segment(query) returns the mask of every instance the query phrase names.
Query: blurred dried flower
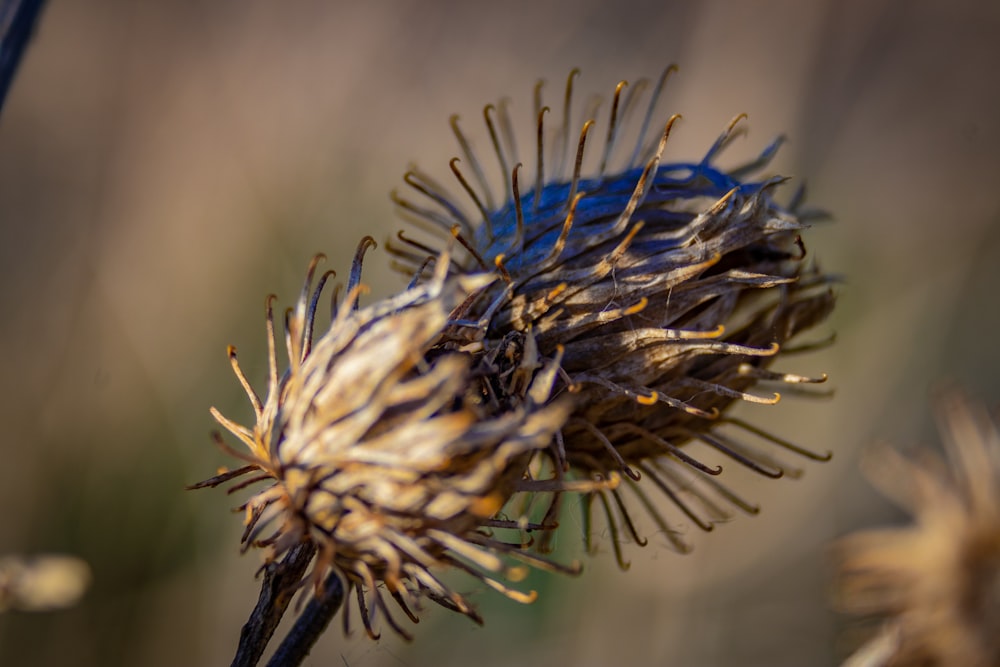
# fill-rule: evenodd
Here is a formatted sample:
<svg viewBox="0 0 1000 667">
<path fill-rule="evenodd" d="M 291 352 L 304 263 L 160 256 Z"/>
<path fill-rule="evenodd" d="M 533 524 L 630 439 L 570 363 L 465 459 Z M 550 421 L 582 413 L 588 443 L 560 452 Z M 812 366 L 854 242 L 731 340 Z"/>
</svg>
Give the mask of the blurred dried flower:
<svg viewBox="0 0 1000 667">
<path fill-rule="evenodd" d="M 432 571 L 439 565 L 463 570 L 515 600 L 529 603 L 535 595 L 510 589 L 497 579 L 502 575 L 515 580 L 523 576 L 522 568 L 509 567 L 503 553 L 540 567 L 558 567 L 481 532 L 519 484 L 533 451 L 547 446 L 569 412 L 566 402 L 548 401 L 556 366 L 553 362 L 525 382 L 518 381 L 520 358 L 503 360 L 503 350 L 483 348 L 481 331 L 450 325 L 454 310 L 493 279 L 482 275 L 446 280 L 447 251 L 431 279 L 364 308 L 359 307 L 361 265 L 365 251 L 375 243 L 366 237 L 359 246 L 343 303 L 334 302 L 331 327 L 313 343 L 318 302 L 331 271 L 312 286 L 319 257 L 313 260 L 297 306 L 286 314 L 287 371 L 279 377 L 271 296 L 267 301 L 269 372 L 266 396 L 261 400 L 238 365 L 235 349 L 229 351 L 233 367 L 252 404 L 257 424 L 249 429 L 212 410 L 213 417 L 248 448 L 248 453 L 232 452 L 247 464 L 195 486 L 214 486 L 249 474 L 232 491 L 260 482 L 265 486 L 245 503 L 244 546 L 266 547 L 269 561 L 304 543 L 314 544 L 317 553 L 311 576 L 318 589 L 329 571 L 339 572 L 356 595 L 367 632 L 376 637 L 371 620 L 377 610 L 399 634 L 409 637 L 390 614 L 382 594 L 387 591 L 412 621 L 421 595 L 481 622 L 468 600 L 442 582 Z M 491 366 L 508 363 L 507 381 L 485 374 L 477 367 L 488 359 Z"/>
<path fill-rule="evenodd" d="M 14 609 L 22 611 L 49 611 L 73 606 L 78 602 L 90 584 L 91 570 L 87 563 L 79 558 L 65 555 L 47 554 L 29 557 L 11 556 L 0 558 L 0 612 Z"/>
<path fill-rule="evenodd" d="M 942 400 L 939 412 L 948 465 L 928 453 L 913 461 L 886 447 L 867 460 L 868 476 L 881 491 L 912 513 L 915 523 L 908 527 L 878 529 L 851 535 L 838 544 L 841 576 L 837 602 L 850 613 L 882 616 L 888 619 L 881 633 L 852 658 L 854 667 L 883 665 L 897 667 L 960 665 L 967 667 L 991 667 L 1000 664 L 1000 433 L 985 411 L 954 395 Z"/>
<path fill-rule="evenodd" d="M 698 162 L 666 163 L 661 159 L 677 115 L 669 119 L 659 136 L 647 144 L 647 132 L 670 68 L 657 81 L 631 146 L 623 143 L 647 80 L 628 89 L 621 81 L 614 92 L 604 145 L 593 175 L 582 176 L 596 105 L 586 110 L 575 153 L 570 140 L 574 70 L 567 81 L 561 126 L 549 134 L 539 83 L 535 90 L 536 141 L 534 187 L 523 196 L 516 145 L 506 102 L 484 108 L 485 122 L 504 184 L 498 199 L 455 116 L 450 122 L 478 189 L 472 186 L 453 158 L 450 167 L 478 213 L 468 216 L 445 189 L 414 168 L 405 175 L 406 182 L 431 204 L 419 204 L 394 194 L 403 215 L 442 244 L 456 237 L 468 253 L 450 267 L 455 275 L 491 269 L 502 278 L 471 311 L 494 341 L 514 332 L 531 333 L 542 359 L 552 359 L 561 351 L 561 388 L 574 396 L 574 412 L 545 453 L 549 464 L 538 469 L 555 478 L 546 524 L 551 526 L 559 505 L 558 482 L 617 470 L 662 532 L 682 551 L 689 549 L 636 483 L 644 474 L 697 525 L 706 530 L 727 514 L 717 500 L 756 514 L 757 509 L 717 482 L 721 467 L 704 464 L 679 447 L 695 439 L 769 478 L 795 471 L 742 439 L 725 434 L 720 425 L 817 460 L 827 460 L 737 419 L 719 417 L 734 400 L 774 404 L 780 395 L 749 393 L 758 382 L 795 384 L 825 381 L 767 369 L 794 336 L 822 321 L 833 307 L 832 279 L 803 260 L 801 191 L 787 207 L 777 204 L 772 193 L 785 179 L 747 180 L 767 164 L 781 143 L 776 141 L 751 163 L 725 171 L 714 160 L 738 133 L 738 116 Z M 602 489 L 585 497 L 584 533 L 589 545 L 590 500 L 602 502 L 620 566 L 626 567 L 619 548 L 621 525 L 641 544 L 619 489 Z M 420 272 L 423 259 L 436 245 L 398 234 L 403 245 L 391 246 L 403 270 Z"/>
</svg>

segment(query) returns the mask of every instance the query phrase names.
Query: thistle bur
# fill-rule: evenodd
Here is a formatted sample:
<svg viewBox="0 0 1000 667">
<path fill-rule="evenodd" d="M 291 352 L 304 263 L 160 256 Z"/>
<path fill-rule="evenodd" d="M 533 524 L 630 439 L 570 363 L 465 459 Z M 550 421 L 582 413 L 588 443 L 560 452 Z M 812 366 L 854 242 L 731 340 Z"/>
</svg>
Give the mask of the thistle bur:
<svg viewBox="0 0 1000 667">
<path fill-rule="evenodd" d="M 788 206 L 779 205 L 773 193 L 786 179 L 753 177 L 770 162 L 781 141 L 776 141 L 749 164 L 727 170 L 717 166 L 717 158 L 738 133 L 741 116 L 734 120 L 698 162 L 667 162 L 664 157 L 676 115 L 648 142 L 649 128 L 671 66 L 655 84 L 632 147 L 624 139 L 647 81 L 616 86 L 595 172 L 583 171 L 596 123 L 593 108 L 586 111 L 574 152 L 571 133 L 575 69 L 566 84 L 561 126 L 550 132 L 540 84 L 535 89 L 534 185 L 525 187 L 506 103 L 485 106 L 483 117 L 504 187 L 498 198 L 456 117 L 450 121 L 464 157 L 452 159 L 451 170 L 477 213 L 469 216 L 446 190 L 414 167 L 404 178 L 419 197 L 393 196 L 404 217 L 442 244 L 456 237 L 467 253 L 450 264 L 452 276 L 492 270 L 500 279 L 472 310 L 494 341 L 514 332 L 531 333 L 543 360 L 560 354 L 558 394 L 571 395 L 574 411 L 543 454 L 555 488 L 547 518 L 555 519 L 560 501 L 559 483 L 616 471 L 623 474 L 624 488 L 595 490 L 584 495 L 584 533 L 589 547 L 591 503 L 595 497 L 602 504 L 620 566 L 627 567 L 620 550 L 622 528 L 641 544 L 622 493 L 627 487 L 678 551 L 689 549 L 637 483 L 643 475 L 704 531 L 729 514 L 724 504 L 755 514 L 759 510 L 717 481 L 722 468 L 701 462 L 681 446 L 696 440 L 762 475 L 775 478 L 796 470 L 750 442 L 755 439 L 821 461 L 830 454 L 815 454 L 738 419 L 722 416 L 733 401 L 776 404 L 779 392 L 753 393 L 758 384 L 794 385 L 826 381 L 770 369 L 772 362 L 793 350 L 788 341 L 824 320 L 834 305 L 833 280 L 808 262 L 800 234 L 805 228 L 798 195 Z M 402 270 L 420 272 L 421 261 L 436 246 L 401 233 L 392 249 Z"/>
<path fill-rule="evenodd" d="M 522 481 L 524 470 L 534 452 L 547 446 L 569 413 L 566 402 L 548 400 L 556 364 L 532 365 L 530 378 L 523 377 L 522 356 L 483 346 L 481 331 L 452 325 L 470 295 L 482 290 L 493 278 L 479 275 L 446 280 L 447 251 L 442 255 L 432 278 L 367 307 L 359 307 L 360 273 L 364 252 L 375 243 L 367 237 L 358 249 L 343 303 L 334 302 L 331 326 L 314 341 L 318 304 L 331 271 L 314 283 L 319 256 L 312 261 L 298 304 L 286 314 L 287 371 L 279 375 L 272 298 L 267 299 L 268 378 L 266 395 L 260 398 L 238 364 L 235 349 L 228 350 L 233 368 L 253 407 L 255 424 L 247 428 L 212 410 L 213 417 L 246 447 L 247 452 L 229 451 L 247 464 L 195 486 L 214 486 L 242 478 L 230 491 L 258 484 L 263 486 L 241 508 L 245 514 L 244 548 L 262 547 L 269 562 L 307 543 L 316 553 L 310 578 L 319 593 L 330 572 L 344 578 L 348 594 L 353 588 L 367 633 L 377 638 L 371 618 L 377 613 L 399 634 L 410 637 L 394 620 L 384 598 L 387 593 L 413 622 L 422 597 L 482 622 L 473 605 L 439 578 L 441 568 L 462 570 L 516 601 L 531 602 L 536 595 L 509 588 L 499 578 L 521 579 L 523 568 L 510 566 L 506 554 L 535 566 L 576 572 L 577 566 L 557 566 L 496 539 L 482 531 Z M 483 364 L 508 370 L 501 379 L 482 370 Z"/>
</svg>

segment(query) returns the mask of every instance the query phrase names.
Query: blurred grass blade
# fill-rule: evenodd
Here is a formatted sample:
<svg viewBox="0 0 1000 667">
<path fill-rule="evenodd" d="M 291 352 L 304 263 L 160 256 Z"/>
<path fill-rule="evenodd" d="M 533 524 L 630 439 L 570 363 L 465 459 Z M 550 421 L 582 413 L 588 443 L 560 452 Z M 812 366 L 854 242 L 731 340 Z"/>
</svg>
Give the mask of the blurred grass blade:
<svg viewBox="0 0 1000 667">
<path fill-rule="evenodd" d="M 45 0 L 0 0 L 0 108 L 1 110 L 8 90 L 16 72 L 25 49 L 33 33 Z"/>
</svg>

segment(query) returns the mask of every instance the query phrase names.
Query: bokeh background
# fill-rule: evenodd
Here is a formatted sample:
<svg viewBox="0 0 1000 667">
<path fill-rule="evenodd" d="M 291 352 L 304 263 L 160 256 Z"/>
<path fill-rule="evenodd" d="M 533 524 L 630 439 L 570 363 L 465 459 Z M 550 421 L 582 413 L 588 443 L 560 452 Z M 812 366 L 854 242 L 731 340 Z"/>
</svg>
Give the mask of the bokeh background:
<svg viewBox="0 0 1000 667">
<path fill-rule="evenodd" d="M 810 229 L 805 242 L 826 268 L 845 275 L 839 310 L 817 338 L 836 330 L 838 343 L 826 351 L 784 362 L 786 371 L 830 373 L 836 396 L 828 401 L 785 400 L 777 407 L 745 406 L 743 414 L 812 449 L 837 454 L 798 480 L 736 479 L 737 489 L 765 506 L 760 517 L 739 519 L 695 540 L 695 553 L 678 557 L 660 540 L 627 549 L 631 571 L 617 572 L 606 535 L 579 579 L 533 575 L 541 600 L 526 608 L 467 584 L 488 620 L 484 629 L 445 611 L 429 610 L 412 643 L 341 636 L 336 619 L 308 665 L 542 665 L 793 666 L 838 664 L 857 642 L 861 627 L 831 612 L 829 544 L 848 530 L 901 518 L 857 473 L 858 453 L 875 442 L 934 443 L 932 396 L 953 382 L 993 405 L 1000 399 L 997 291 L 1000 287 L 1000 3 L 918 0 L 707 2 L 327 2 L 51 0 L 0 118 L 0 424 L 1 553 L 68 552 L 87 558 L 95 572 L 92 590 L 73 610 L 40 615 L 11 613 L 0 616 L 0 665 L 228 665 L 241 626 L 256 599 L 258 554 L 238 555 L 239 520 L 222 490 L 182 491 L 229 461 L 210 442 L 210 404 L 237 418 L 250 414 L 224 354 L 226 343 L 236 344 L 254 379 L 263 377 L 263 299 L 270 291 L 292 301 L 310 256 L 321 251 L 345 270 L 361 234 L 384 240 L 400 226 L 387 195 L 412 160 L 443 178 L 456 147 L 446 121 L 456 111 L 479 146 L 487 142 L 478 120 L 482 105 L 509 94 L 516 118 L 527 120 L 535 78 L 546 78 L 555 100 L 571 67 L 583 69 L 578 91 L 609 93 L 620 78 L 654 77 L 671 61 L 681 65 L 660 108 L 684 114 L 667 150 L 668 160 L 698 157 L 734 114 L 748 112 L 750 132 L 726 156 L 735 164 L 783 133 L 790 138 L 771 170 L 809 180 L 811 202 L 833 212 L 836 220 Z M 366 279 L 378 296 L 401 286 L 381 248 L 367 262 Z M 559 556 L 582 557 L 571 518 Z"/>
</svg>

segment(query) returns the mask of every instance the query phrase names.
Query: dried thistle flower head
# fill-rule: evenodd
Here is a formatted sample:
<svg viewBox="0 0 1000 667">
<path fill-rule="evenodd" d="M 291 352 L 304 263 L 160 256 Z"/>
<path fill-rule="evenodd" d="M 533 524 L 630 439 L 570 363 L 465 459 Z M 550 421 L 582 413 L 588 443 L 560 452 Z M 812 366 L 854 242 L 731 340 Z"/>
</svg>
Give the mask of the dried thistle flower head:
<svg viewBox="0 0 1000 667">
<path fill-rule="evenodd" d="M 886 447 L 869 460 L 868 476 L 884 493 L 913 514 L 912 526 L 872 530 L 848 536 L 838 544 L 840 567 L 839 606 L 851 613 L 887 617 L 882 633 L 854 657 L 853 665 L 902 667 L 960 665 L 967 667 L 991 667 L 1000 664 L 1000 432 L 984 410 L 952 395 L 938 406 L 948 465 L 928 454 L 913 461 Z"/>
<path fill-rule="evenodd" d="M 267 300 L 268 376 L 266 396 L 261 400 L 241 370 L 232 347 L 229 352 L 234 371 L 250 399 L 257 423 L 245 428 L 212 409 L 215 419 L 246 446 L 248 452 L 233 452 L 247 463 L 196 486 L 213 486 L 247 475 L 233 490 L 260 483 L 264 487 L 245 503 L 244 547 L 263 546 L 272 560 L 305 541 L 318 549 L 312 577 L 318 584 L 332 568 L 356 591 L 366 629 L 374 638 L 371 617 L 377 610 L 398 633 L 408 636 L 394 621 L 382 596 L 387 591 L 410 619 L 421 595 L 479 621 L 479 616 L 463 596 L 446 585 L 434 571 L 441 566 L 463 570 L 517 601 L 530 602 L 535 595 L 507 588 L 498 577 L 520 578 L 523 568 L 509 567 L 505 553 L 545 568 L 548 562 L 498 541 L 482 531 L 520 483 L 532 453 L 548 444 L 569 413 L 567 403 L 548 400 L 556 367 L 551 364 L 517 387 L 481 372 L 480 363 L 503 364 L 502 351 L 484 348 L 475 329 L 450 325 L 454 310 L 493 279 L 481 275 L 445 280 L 448 255 L 444 253 L 432 278 L 385 300 L 359 308 L 360 272 L 364 252 L 375 243 L 368 237 L 359 247 L 343 304 L 334 304 L 331 327 L 313 342 L 317 305 L 330 271 L 312 287 L 318 258 L 313 261 L 296 307 L 287 313 L 285 339 L 290 367 L 279 376 L 271 297 Z M 511 382 L 522 374 L 515 359 L 507 375 Z"/>
<path fill-rule="evenodd" d="M 493 269 L 502 279 L 478 304 L 477 314 L 494 340 L 514 332 L 531 332 L 543 359 L 552 359 L 560 349 L 562 387 L 574 395 L 574 412 L 546 453 L 557 480 L 618 470 L 653 520 L 681 551 L 687 549 L 636 483 L 644 474 L 696 524 L 707 531 L 725 513 L 718 500 L 754 514 L 758 509 L 717 482 L 722 468 L 701 463 L 679 447 L 695 439 L 769 478 L 794 471 L 740 437 L 729 436 L 721 426 L 815 459 L 826 460 L 741 421 L 720 416 L 733 401 L 776 404 L 779 393 L 750 393 L 757 383 L 799 384 L 825 381 L 768 369 L 794 336 L 822 321 L 834 306 L 831 279 L 806 262 L 798 197 L 785 207 L 773 198 L 781 178 L 754 180 L 753 175 L 766 166 L 781 142 L 777 141 L 750 163 L 728 171 L 716 165 L 717 157 L 736 135 L 741 117 L 735 119 L 698 162 L 665 162 L 668 135 L 678 117 L 672 117 L 648 145 L 646 135 L 670 67 L 656 83 L 632 147 L 623 143 L 646 82 L 618 84 L 612 99 L 605 141 L 594 173 L 583 175 L 596 108 L 588 109 L 574 150 L 571 138 L 574 71 L 567 82 L 561 124 L 550 136 L 539 83 L 535 91 L 536 144 L 533 188 L 525 193 L 506 104 L 484 108 L 487 130 L 505 186 L 497 198 L 456 117 L 450 120 L 476 188 L 452 159 L 451 168 L 478 213 L 468 216 L 444 189 L 414 168 L 404 178 L 428 203 L 421 204 L 393 195 L 404 215 L 442 243 L 455 236 L 468 252 L 451 266 L 455 274 Z M 602 501 L 620 564 L 618 529 L 623 524 L 640 543 L 619 490 L 601 489 L 592 496 Z M 403 269 L 418 270 L 429 245 L 399 233 L 403 246 L 393 247 Z"/>
</svg>

